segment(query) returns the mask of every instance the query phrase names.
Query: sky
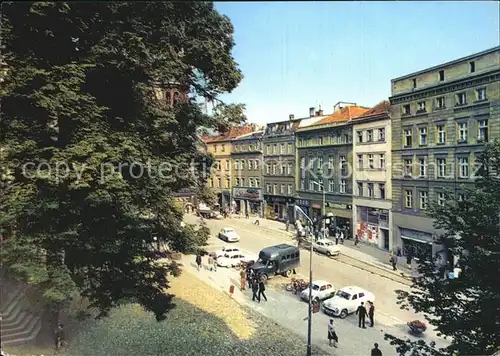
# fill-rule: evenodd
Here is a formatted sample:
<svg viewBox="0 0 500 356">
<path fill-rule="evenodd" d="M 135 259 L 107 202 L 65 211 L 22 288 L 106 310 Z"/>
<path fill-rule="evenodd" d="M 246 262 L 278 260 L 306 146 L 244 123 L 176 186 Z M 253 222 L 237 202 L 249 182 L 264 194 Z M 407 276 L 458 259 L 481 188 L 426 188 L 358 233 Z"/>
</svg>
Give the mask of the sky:
<svg viewBox="0 0 500 356">
<path fill-rule="evenodd" d="M 216 3 L 217 10 L 231 19 L 235 30 L 233 55 L 245 78 L 234 91 L 221 97 L 222 101 L 244 103 L 249 121 L 261 124 L 287 120 L 290 113 L 297 117 L 308 117 L 309 107 L 321 105 L 325 113 L 331 113 L 335 104 L 340 101 L 351 102 L 370 107 L 389 97 L 391 79 L 488 49 L 499 45 L 499 4 L 495 2 L 472 1 L 386 2 L 224 2 Z"/>
</svg>

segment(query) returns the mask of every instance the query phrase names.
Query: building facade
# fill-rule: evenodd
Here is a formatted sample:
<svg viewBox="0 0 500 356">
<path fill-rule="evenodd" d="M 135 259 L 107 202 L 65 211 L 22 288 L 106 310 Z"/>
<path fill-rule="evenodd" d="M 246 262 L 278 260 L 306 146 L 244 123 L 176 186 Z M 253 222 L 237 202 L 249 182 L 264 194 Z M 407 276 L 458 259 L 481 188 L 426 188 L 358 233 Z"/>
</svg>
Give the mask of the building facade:
<svg viewBox="0 0 500 356">
<path fill-rule="evenodd" d="M 208 179 L 208 185 L 214 190 L 218 197 L 218 202 L 222 208 L 229 208 L 231 202 L 232 176 L 231 157 L 232 145 L 231 140 L 239 136 L 255 131 L 255 126 L 249 125 L 234 127 L 219 135 L 210 137 L 202 137 L 206 144 L 207 150 L 212 156 L 215 161 L 210 171 L 210 176 Z"/>
<path fill-rule="evenodd" d="M 484 149 L 485 142 L 500 136 L 500 46 L 492 49 L 398 78 L 391 80 L 392 94 L 390 100 L 393 109 L 392 122 L 392 159 L 393 237 L 395 245 L 402 248 L 404 253 L 411 248 L 413 254 L 440 253 L 443 258 L 447 259 L 446 254 L 442 247 L 434 241 L 439 232 L 433 226 L 433 220 L 426 215 L 426 209 L 430 199 L 444 205 L 444 190 L 454 192 L 457 199 L 464 199 L 463 187 L 473 187 L 476 170 L 475 161 Z"/>
<path fill-rule="evenodd" d="M 391 120 L 390 105 L 389 101 L 383 101 L 359 117 L 353 120 L 353 185 L 353 233 L 357 235 L 360 240 L 374 245 L 380 248 L 388 250 L 393 248 L 392 233 L 392 208 L 391 161 L 392 157 L 391 152 Z"/>
<path fill-rule="evenodd" d="M 257 214 L 261 217 L 264 210 L 263 205 L 264 199 L 262 185 L 262 166 L 263 162 L 262 145 L 262 139 L 263 131 L 257 131 L 242 135 L 232 140 L 231 163 L 231 177 L 233 211 L 246 215 L 249 214 Z"/>
<path fill-rule="evenodd" d="M 296 132 L 297 159 L 296 182 L 299 198 L 296 203 L 311 219 L 316 219 L 328 213 L 333 213 L 332 223 L 339 228 L 344 228 L 347 233 L 352 233 L 352 118 L 360 115 L 369 109 L 360 107 L 352 103 L 338 103 L 333 114 L 309 126 L 300 128 Z"/>
</svg>

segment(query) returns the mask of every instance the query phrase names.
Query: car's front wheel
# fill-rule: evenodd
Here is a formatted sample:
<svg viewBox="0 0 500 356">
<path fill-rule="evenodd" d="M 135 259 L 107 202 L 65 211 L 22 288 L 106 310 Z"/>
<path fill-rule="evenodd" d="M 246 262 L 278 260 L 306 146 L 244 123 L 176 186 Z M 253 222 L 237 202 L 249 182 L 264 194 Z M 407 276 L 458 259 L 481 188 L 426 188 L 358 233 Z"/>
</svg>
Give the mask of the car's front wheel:
<svg viewBox="0 0 500 356">
<path fill-rule="evenodd" d="M 332 255 L 328 250 L 326 253 L 327 257 L 331 257 Z"/>
<path fill-rule="evenodd" d="M 340 318 L 343 319 L 345 319 L 348 315 L 348 313 L 347 309 L 343 309 L 340 314 Z"/>
</svg>

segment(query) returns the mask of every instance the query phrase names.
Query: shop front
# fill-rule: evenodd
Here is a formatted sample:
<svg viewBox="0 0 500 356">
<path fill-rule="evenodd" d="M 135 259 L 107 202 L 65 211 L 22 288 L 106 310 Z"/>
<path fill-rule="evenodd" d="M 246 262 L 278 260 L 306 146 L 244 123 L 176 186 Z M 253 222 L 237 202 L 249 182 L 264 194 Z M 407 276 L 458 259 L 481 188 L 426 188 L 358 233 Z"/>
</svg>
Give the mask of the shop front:
<svg viewBox="0 0 500 356">
<path fill-rule="evenodd" d="M 326 207 L 326 214 L 330 214 L 334 215 L 330 219 L 330 230 L 332 230 L 332 226 L 337 229 L 343 231 L 346 237 L 352 236 L 352 204 L 343 204 L 327 202 Z"/>
<path fill-rule="evenodd" d="M 355 217 L 356 215 L 356 234 L 360 240 L 377 246 L 382 249 L 389 250 L 390 246 L 389 215 L 389 210 L 363 206 L 356 206 Z"/>
<path fill-rule="evenodd" d="M 311 207 L 311 203 L 309 200 L 303 199 L 296 199 L 295 201 L 295 205 L 299 207 L 309 218 L 310 215 Z M 303 221 L 304 225 L 307 225 L 306 221 L 307 219 L 306 218 L 301 216 L 294 211 L 294 214 L 293 221 L 295 221 L 298 219 L 302 221 Z"/>
<path fill-rule="evenodd" d="M 257 214 L 262 217 L 263 196 L 262 189 L 258 188 L 239 188 L 233 188 L 232 194 L 235 204 L 236 212 L 244 215 L 249 214 Z"/>
<path fill-rule="evenodd" d="M 315 201 L 311 201 L 311 217 L 313 221 L 314 223 L 322 217 L 322 202 Z"/>
</svg>

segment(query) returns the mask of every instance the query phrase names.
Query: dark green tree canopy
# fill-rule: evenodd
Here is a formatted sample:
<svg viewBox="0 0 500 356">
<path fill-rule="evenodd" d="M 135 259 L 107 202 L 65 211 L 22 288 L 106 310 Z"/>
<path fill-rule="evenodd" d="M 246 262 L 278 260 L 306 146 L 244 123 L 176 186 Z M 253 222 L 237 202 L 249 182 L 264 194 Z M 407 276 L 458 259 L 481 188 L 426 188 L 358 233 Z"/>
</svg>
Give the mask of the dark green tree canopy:
<svg viewBox="0 0 500 356">
<path fill-rule="evenodd" d="M 445 277 L 447 271 L 452 271 L 454 266 L 440 266 L 436 260 L 421 261 L 419 268 L 422 277 L 415 280 L 410 293 L 399 291 L 399 298 L 403 307 L 412 307 L 417 312 L 423 312 L 429 322 L 442 335 L 451 338 L 451 345 L 445 350 L 438 351 L 431 348 L 423 342 L 409 342 L 386 335 L 404 353 L 413 352 L 412 355 L 441 355 L 445 354 L 472 355 L 491 355 L 500 348 L 500 285 L 499 281 L 500 259 L 500 139 L 489 143 L 480 159 L 480 175 L 474 188 L 464 188 L 466 198 L 462 201 L 456 201 L 454 192 L 447 193 L 447 201 L 443 207 L 434 202 L 430 207 L 430 214 L 435 220 L 436 227 L 446 231 L 439 240 L 458 261 L 457 266 L 461 269 L 458 278 L 449 279 Z"/>
<path fill-rule="evenodd" d="M 5 265 L 25 280 L 43 287 L 47 299 L 64 302 L 75 290 L 87 297 L 104 314 L 123 297 L 134 297 L 161 320 L 172 305 L 172 296 L 166 293 L 168 286 L 167 274 L 176 267 L 154 263 L 156 256 L 150 249 L 153 237 L 182 252 L 194 251 L 206 244 L 207 230 L 180 225 L 183 212 L 176 208 L 170 193 L 186 187 L 198 187 L 201 193 L 206 177 L 202 167 L 212 165 L 196 132 L 199 126 L 218 128 L 218 117 L 205 115 L 197 103 L 200 97 L 214 101 L 219 94 L 232 91 L 243 78 L 231 54 L 234 45 L 232 25 L 228 18 L 218 13 L 211 2 L 17 2 L 2 4 L 2 60 L 5 64 L 4 80 L 0 90 L 3 98 L 0 131 L 1 162 L 3 184 L 0 226 L 11 232 L 2 247 L 2 257 Z M 189 96 L 187 101 L 177 101 L 173 106 L 160 95 L 172 88 Z"/>
</svg>

